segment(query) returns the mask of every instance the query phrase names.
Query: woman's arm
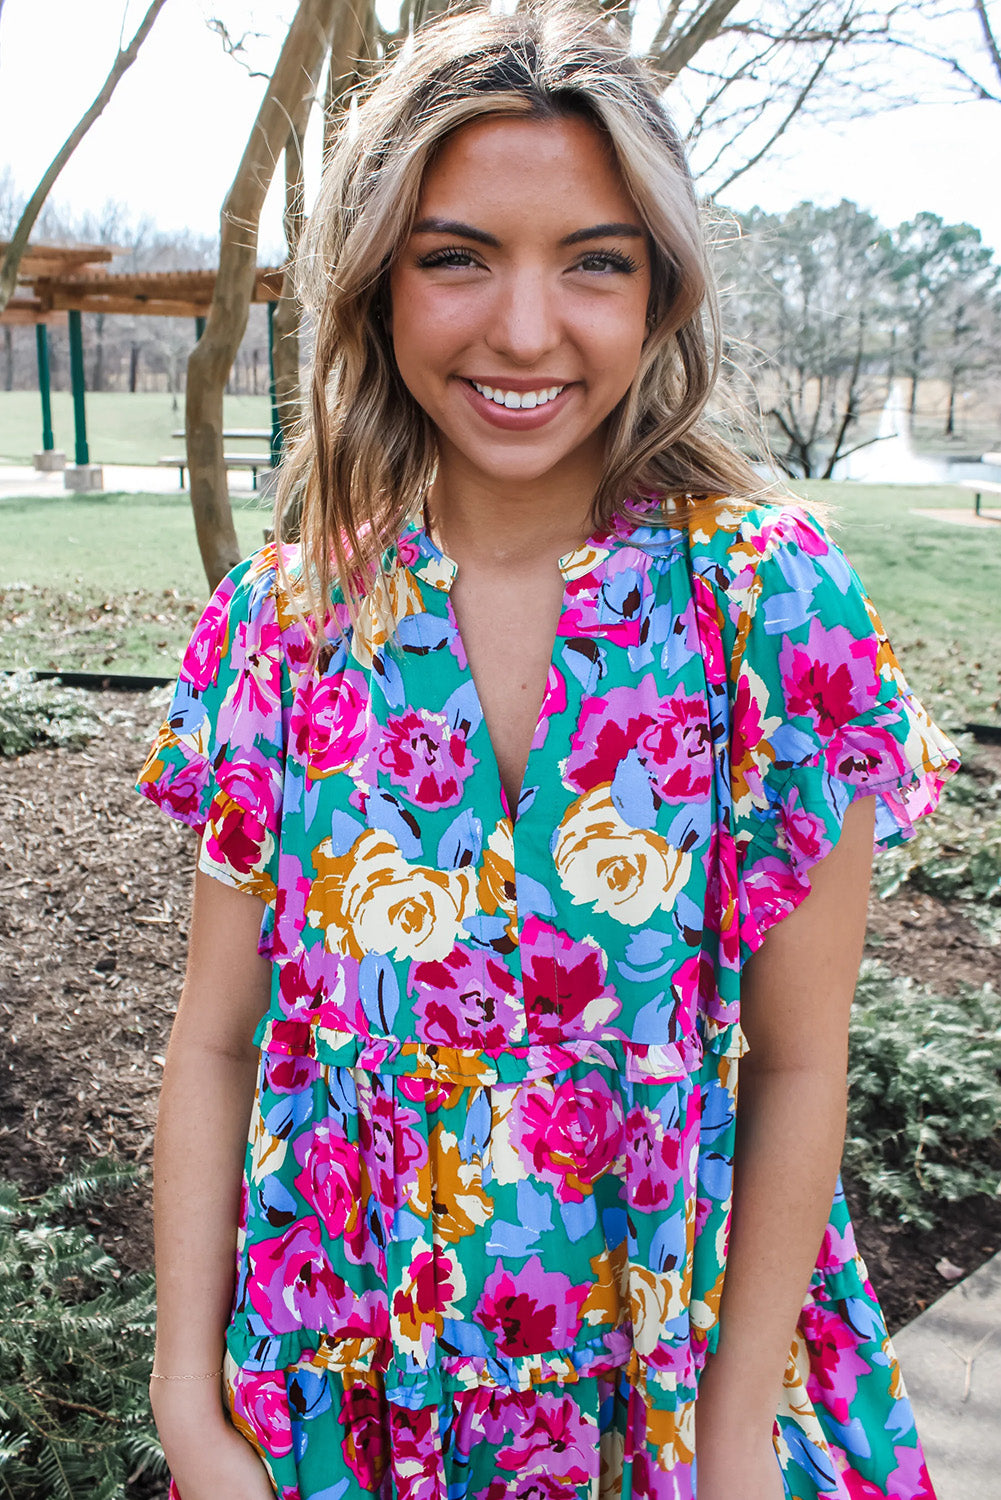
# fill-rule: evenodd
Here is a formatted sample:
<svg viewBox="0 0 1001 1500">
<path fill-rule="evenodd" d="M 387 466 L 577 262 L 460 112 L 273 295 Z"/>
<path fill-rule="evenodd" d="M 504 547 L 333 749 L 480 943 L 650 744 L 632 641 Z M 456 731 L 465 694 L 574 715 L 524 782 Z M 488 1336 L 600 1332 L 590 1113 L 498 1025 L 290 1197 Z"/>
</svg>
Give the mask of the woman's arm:
<svg viewBox="0 0 1001 1500">
<path fill-rule="evenodd" d="M 863 945 L 873 847 L 874 803 L 870 797 L 851 804 L 838 845 L 812 871 L 812 890 L 799 907 L 773 929 L 744 969 L 740 1018 L 750 1049 L 740 1063 L 733 1213 L 721 1306 L 719 1344 L 704 1373 L 695 1407 L 700 1500 L 760 1500 L 783 1494 L 770 1439 L 793 1335 L 829 1215 L 844 1142 L 849 1013 Z M 754 1481 L 748 1469 L 749 1456 L 756 1453 L 760 1478 Z"/>
<path fill-rule="evenodd" d="M 196 876 L 186 975 L 166 1057 L 154 1154 L 154 1218 L 158 1309 L 155 1372 L 164 1376 L 208 1375 L 221 1369 L 234 1285 L 236 1239 L 244 1156 L 258 1060 L 251 1036 L 269 1002 L 271 965 L 256 952 L 262 912 L 260 900 L 199 872 Z M 257 1500 L 273 1493 L 258 1458 L 224 1417 L 219 1379 L 151 1381 L 151 1403 L 166 1455 L 183 1500 Z"/>
</svg>

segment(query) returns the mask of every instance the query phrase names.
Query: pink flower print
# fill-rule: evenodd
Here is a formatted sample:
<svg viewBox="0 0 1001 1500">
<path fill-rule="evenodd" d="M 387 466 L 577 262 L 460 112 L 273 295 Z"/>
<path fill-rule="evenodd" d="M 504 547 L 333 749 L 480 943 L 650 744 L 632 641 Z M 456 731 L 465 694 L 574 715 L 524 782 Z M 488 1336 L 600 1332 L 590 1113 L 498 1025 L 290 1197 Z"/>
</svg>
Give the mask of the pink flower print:
<svg viewBox="0 0 1001 1500">
<path fill-rule="evenodd" d="M 443 1329 L 445 1312 L 465 1293 L 465 1279 L 454 1256 L 437 1246 L 417 1248 L 408 1265 L 403 1282 L 394 1293 L 391 1310 L 391 1331 L 395 1346 L 423 1362 Z"/>
<path fill-rule="evenodd" d="M 217 724 L 217 735 L 222 742 L 234 737 L 236 726 L 242 726 L 241 733 L 245 740 L 255 735 L 271 736 L 281 701 L 281 636 L 276 616 L 258 618 L 251 624 L 242 620 L 236 627 L 229 655 L 229 663 L 234 675 L 233 685 L 220 709 Z"/>
<path fill-rule="evenodd" d="M 600 1036 L 621 1009 L 621 1003 L 606 979 L 606 964 L 601 949 L 586 941 L 579 941 L 530 915 L 523 924 L 521 942 L 524 999 L 532 1041 L 558 1043 L 568 1038 Z"/>
<path fill-rule="evenodd" d="M 486 1280 L 474 1316 L 485 1329 L 495 1334 L 497 1353 L 509 1357 L 517 1357 L 568 1348 L 573 1344 L 581 1325 L 581 1307 L 591 1289 L 585 1285 L 575 1286 L 563 1273 L 546 1271 L 537 1255 L 532 1257 L 514 1273 L 507 1271 L 501 1259 Z"/>
<path fill-rule="evenodd" d="M 571 740 L 571 750 L 564 775 L 565 784 L 582 793 L 611 782 L 620 763 L 638 743 L 642 734 L 654 724 L 656 715 L 656 698 L 651 677 L 638 686 L 613 688 L 605 696 L 585 699 L 582 705 L 577 728 Z"/>
<path fill-rule="evenodd" d="M 886 1500 L 890 1493 L 862 1475 L 853 1467 L 844 1451 L 831 1444 L 831 1451 L 839 1467 L 839 1479 L 849 1500 Z M 843 1460 L 845 1467 L 841 1469 L 840 1460 Z"/>
<path fill-rule="evenodd" d="M 713 767 L 711 734 L 705 696 L 678 693 L 660 702 L 655 722 L 641 731 L 638 741 L 640 758 L 649 771 L 661 797 L 668 801 L 701 800 L 709 796 Z"/>
<path fill-rule="evenodd" d="M 700 573 L 693 576 L 693 593 L 696 623 L 701 649 L 701 655 L 707 683 L 720 686 L 727 681 L 727 666 L 723 650 L 722 639 L 723 618 L 721 605 L 712 587 Z"/>
<path fill-rule="evenodd" d="M 303 873 L 301 860 L 283 850 L 279 857 L 279 872 L 275 903 L 275 923 L 273 935 L 271 956 L 274 962 L 291 957 L 299 947 L 302 931 L 307 925 L 305 907 L 311 884 L 307 876 Z"/>
<path fill-rule="evenodd" d="M 865 787 L 868 783 L 892 780 L 910 768 L 903 746 L 886 728 L 867 725 L 846 725 L 824 751 L 824 759 L 827 770 L 842 781 Z"/>
<path fill-rule="evenodd" d="M 202 792 L 206 785 L 209 773 L 208 762 L 204 756 L 194 755 L 190 760 L 176 768 L 168 764 L 163 777 L 158 782 L 148 784 L 155 787 L 157 803 L 166 811 L 175 815 L 190 826 L 199 827 L 204 825 L 204 817 L 198 817 Z"/>
<path fill-rule="evenodd" d="M 579 1080 L 572 1078 L 556 1085 L 546 1080 L 527 1084 L 519 1090 L 512 1110 L 519 1129 L 515 1131 L 517 1153 L 527 1168 L 552 1187 L 558 1203 L 581 1202 L 593 1192 L 593 1184 L 611 1168 L 624 1149 L 622 1109 L 603 1075 L 595 1069 Z"/>
<path fill-rule="evenodd" d="M 692 1036 L 696 1028 L 696 1016 L 700 1008 L 707 1010 L 716 992 L 712 965 L 705 954 L 697 953 L 691 955 L 674 974 L 671 983 L 672 993 L 677 1003 L 670 1020 L 668 1036 L 672 1042 Z"/>
<path fill-rule="evenodd" d="M 338 1239 L 355 1229 L 361 1203 L 361 1179 L 358 1142 L 349 1141 L 343 1127 L 338 1121 L 329 1118 L 320 1121 L 313 1129 L 297 1137 L 294 1143 L 294 1155 L 302 1170 L 295 1179 L 295 1188 L 319 1216 L 329 1237 Z"/>
<path fill-rule="evenodd" d="M 244 1422 L 256 1441 L 270 1458 L 283 1458 L 292 1452 L 291 1423 L 284 1372 L 258 1372 L 238 1367 L 232 1381 L 233 1395 L 232 1411 L 235 1423 L 239 1428 Z"/>
<path fill-rule="evenodd" d="M 224 580 L 208 603 L 190 639 L 181 664 L 180 676 L 189 682 L 196 691 L 202 692 L 216 680 L 219 663 L 227 648 L 229 633 L 229 605 L 236 587 L 230 580 Z"/>
<path fill-rule="evenodd" d="M 704 916 L 706 929 L 717 934 L 719 938 L 719 955 L 722 966 L 731 969 L 739 968 L 740 937 L 738 919 L 738 892 L 739 886 L 735 846 L 730 836 L 722 837 L 718 827 L 714 826 L 711 833 L 709 849 L 706 856 L 707 884 Z"/>
<path fill-rule="evenodd" d="M 369 1030 L 358 992 L 358 960 L 329 954 L 321 943 L 302 949 L 280 967 L 278 983 L 281 1009 L 287 1018 L 314 1021 L 325 1029 L 365 1036 Z"/>
<path fill-rule="evenodd" d="M 866 1373 L 870 1365 L 857 1353 L 858 1339 L 844 1319 L 815 1303 L 806 1303 L 800 1316 L 799 1326 L 811 1349 L 811 1368 L 807 1383 L 807 1391 L 811 1399 L 827 1407 L 837 1422 L 847 1424 L 851 1419 L 850 1406 L 856 1395 L 858 1377 Z"/>
<path fill-rule="evenodd" d="M 555 1475 L 538 1473 L 514 1475 L 493 1480 L 490 1485 L 474 1494 L 473 1500 L 567 1500 L 567 1485 Z M 634 1491 L 636 1495 L 650 1493 L 654 1491 Z"/>
<path fill-rule="evenodd" d="M 809 868 L 829 853 L 833 846 L 824 821 L 819 817 L 796 804 L 798 794 L 794 793 L 789 803 L 782 806 L 781 813 L 783 833 L 788 850 L 797 863 Z"/>
<path fill-rule="evenodd" d="M 894 1445 L 894 1456 L 898 1464 L 888 1476 L 886 1490 L 887 1496 L 899 1495 L 906 1496 L 908 1500 L 937 1500 L 935 1495 L 920 1446 L 916 1442 L 914 1446 Z"/>
<path fill-rule="evenodd" d="M 318 1066 L 314 1058 L 303 1056 L 272 1055 L 266 1055 L 264 1080 L 266 1089 L 278 1094 L 297 1094 L 310 1087 L 318 1076 Z"/>
<path fill-rule="evenodd" d="M 238 875 L 248 875 L 259 868 L 266 856 L 262 844 L 264 831 L 254 818 L 249 818 L 241 805 L 225 795 L 217 795 L 211 806 L 203 847 L 206 855 L 212 864 L 227 867 Z"/>
<path fill-rule="evenodd" d="M 858 640 L 845 626 L 824 627 L 818 619 L 812 619 L 806 644 L 798 644 L 787 640 L 779 654 L 779 664 L 788 715 L 811 718 L 819 736 L 826 738 L 842 725 L 871 707 L 879 692 L 879 679 L 876 671 L 877 641 L 873 635 Z"/>
<path fill-rule="evenodd" d="M 375 1494 L 379 1489 L 390 1460 L 390 1433 L 386 1398 L 377 1384 L 377 1376 L 360 1374 L 354 1377 L 346 1373 L 341 1403 L 335 1403 L 338 1419 L 344 1428 L 341 1449 L 346 1465 L 356 1478 L 361 1490 Z"/>
<path fill-rule="evenodd" d="M 659 1113 L 638 1104 L 630 1109 L 625 1119 L 626 1151 L 626 1180 L 629 1205 L 640 1212 L 653 1212 L 666 1209 L 672 1204 L 681 1180 L 681 1138 L 677 1128 L 666 1129 Z"/>
<path fill-rule="evenodd" d="M 774 762 L 775 754 L 767 738 L 781 722 L 777 717 L 767 715 L 768 701 L 766 685 L 752 672 L 744 672 L 738 679 L 735 690 L 731 735 L 731 776 L 734 801 L 739 804 L 747 797 L 760 806 L 766 801 L 764 787 L 766 770 Z"/>
<path fill-rule="evenodd" d="M 567 702 L 565 680 L 555 665 L 551 664 L 548 672 L 546 686 L 538 723 L 532 741 L 532 749 L 539 749 L 544 745 L 548 734 L 549 720 L 552 716 L 562 714 L 566 709 Z"/>
<path fill-rule="evenodd" d="M 476 763 L 469 751 L 464 735 L 452 729 L 445 715 L 421 708 L 408 710 L 404 715 L 387 720 L 378 754 L 378 763 L 392 783 L 402 788 L 409 800 L 423 807 L 445 808 L 454 805 L 461 799 L 463 785 Z"/>
<path fill-rule="evenodd" d="M 441 1458 L 437 1408 L 429 1405 L 413 1409 L 390 1402 L 391 1436 L 390 1440 L 394 1483 L 392 1492 L 401 1500 L 440 1500 L 443 1493 L 441 1481 Z"/>
<path fill-rule="evenodd" d="M 817 1263 L 817 1269 L 823 1271 L 836 1271 L 853 1262 L 857 1247 L 853 1229 L 850 1221 L 844 1232 L 838 1231 L 830 1222 L 825 1231 Z"/>
<path fill-rule="evenodd" d="M 315 1217 L 304 1217 L 293 1224 L 278 1238 L 259 1241 L 249 1247 L 250 1274 L 248 1288 L 251 1303 L 272 1333 L 287 1333 L 302 1329 L 335 1329 L 347 1294 L 349 1302 L 354 1300 L 342 1279 L 334 1273 L 322 1248 L 320 1224 Z"/>
<path fill-rule="evenodd" d="M 589 1422 L 571 1397 L 554 1395 L 540 1389 L 534 1394 L 529 1421 L 520 1423 L 514 1434 L 514 1441 L 504 1445 L 496 1455 L 497 1467 L 526 1475 L 539 1473 L 558 1478 L 566 1485 L 584 1485 L 592 1476 L 596 1463 L 596 1426 Z"/>
<path fill-rule="evenodd" d="M 408 1184 L 428 1162 L 428 1141 L 414 1127 L 421 1119 L 417 1111 L 401 1104 L 385 1091 L 377 1076 L 358 1073 L 356 1077 L 359 1108 L 359 1144 L 361 1159 L 373 1194 L 388 1224 L 397 1209 L 409 1196 Z"/>
<path fill-rule="evenodd" d="M 308 782 L 345 770 L 359 755 L 367 733 L 369 701 L 365 679 L 362 674 L 347 670 L 320 678 L 310 677 L 301 685 L 294 702 L 290 722 L 290 745 L 295 759 L 305 767 Z"/>
<path fill-rule="evenodd" d="M 519 1030 L 522 1012 L 515 979 L 505 964 L 492 955 L 457 944 L 444 960 L 417 962 L 411 966 L 409 989 L 418 991 L 414 1006 L 418 1034 L 422 1041 L 448 1047 L 495 1050 L 504 1047 Z"/>
<path fill-rule="evenodd" d="M 216 768 L 217 781 L 221 790 L 244 810 L 247 817 L 248 832 L 262 842 L 265 830 L 274 831 L 277 825 L 277 809 L 281 796 L 279 763 L 275 760 L 266 758 L 254 749 L 247 749 L 221 759 Z"/>
</svg>

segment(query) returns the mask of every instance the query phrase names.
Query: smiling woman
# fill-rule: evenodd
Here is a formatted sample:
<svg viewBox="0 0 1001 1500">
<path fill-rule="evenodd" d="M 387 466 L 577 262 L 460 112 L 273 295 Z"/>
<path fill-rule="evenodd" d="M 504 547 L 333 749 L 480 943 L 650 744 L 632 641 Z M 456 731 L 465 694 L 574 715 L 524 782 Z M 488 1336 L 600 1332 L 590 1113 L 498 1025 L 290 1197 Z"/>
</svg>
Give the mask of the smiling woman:
<svg viewBox="0 0 1001 1500">
<path fill-rule="evenodd" d="M 316 322 L 311 418 L 281 482 L 278 537 L 224 579 L 193 635 L 170 711 L 140 776 L 140 791 L 201 832 L 189 965 L 164 1077 L 156 1171 L 158 1330 L 154 1407 L 180 1500 L 596 1500 L 934 1499 L 909 1405 L 839 1189 L 848 1014 L 863 935 L 871 853 L 908 836 L 958 759 L 909 690 L 857 575 L 816 522 L 797 506 L 754 496 L 755 476 L 702 415 L 714 378 L 712 303 L 692 184 L 656 87 L 605 18 L 546 6 L 508 18 L 477 10 L 435 22 L 377 80 L 335 148 L 302 255 Z"/>
</svg>

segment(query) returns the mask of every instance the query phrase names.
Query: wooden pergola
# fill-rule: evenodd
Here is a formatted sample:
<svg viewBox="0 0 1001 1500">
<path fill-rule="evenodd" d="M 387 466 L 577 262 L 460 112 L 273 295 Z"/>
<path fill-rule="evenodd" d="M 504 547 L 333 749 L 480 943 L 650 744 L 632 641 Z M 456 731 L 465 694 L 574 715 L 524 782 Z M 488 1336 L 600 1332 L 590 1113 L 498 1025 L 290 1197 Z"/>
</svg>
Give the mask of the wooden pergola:
<svg viewBox="0 0 1001 1500">
<path fill-rule="evenodd" d="M 120 252 L 116 247 L 103 245 L 31 245 L 21 261 L 17 291 L 0 316 L 0 325 L 35 325 L 42 413 L 43 454 L 54 452 L 47 332 L 48 325 L 68 323 L 75 434 L 75 462 L 78 467 L 90 464 L 86 427 L 82 316 L 95 313 L 194 318 L 197 340 L 202 335 L 214 292 L 216 272 L 209 270 L 130 273 L 112 273 L 103 268 Z M 272 464 L 277 464 L 282 443 L 274 390 L 273 339 L 273 309 L 281 294 L 284 272 L 280 266 L 257 271 L 252 300 L 267 304 L 270 384 L 272 408 L 271 438 Z"/>
</svg>

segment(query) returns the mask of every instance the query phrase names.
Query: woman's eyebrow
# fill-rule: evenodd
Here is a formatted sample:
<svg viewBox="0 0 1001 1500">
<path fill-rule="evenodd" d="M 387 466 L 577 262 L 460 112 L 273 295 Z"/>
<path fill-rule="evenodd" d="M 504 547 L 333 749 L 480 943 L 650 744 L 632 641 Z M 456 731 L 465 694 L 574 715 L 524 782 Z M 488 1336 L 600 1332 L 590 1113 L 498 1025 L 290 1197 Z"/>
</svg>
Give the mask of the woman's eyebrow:
<svg viewBox="0 0 1001 1500">
<path fill-rule="evenodd" d="M 499 248 L 501 242 L 494 236 L 485 231 L 459 221 L 432 216 L 421 219 L 415 224 L 411 232 L 415 234 L 433 233 L 448 234 L 480 243 L 492 248 Z M 635 224 L 623 222 L 605 223 L 574 231 L 560 240 L 559 244 L 564 247 L 595 239 L 608 238 L 643 238 L 644 230 Z"/>
</svg>

